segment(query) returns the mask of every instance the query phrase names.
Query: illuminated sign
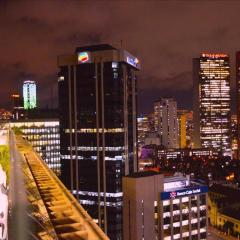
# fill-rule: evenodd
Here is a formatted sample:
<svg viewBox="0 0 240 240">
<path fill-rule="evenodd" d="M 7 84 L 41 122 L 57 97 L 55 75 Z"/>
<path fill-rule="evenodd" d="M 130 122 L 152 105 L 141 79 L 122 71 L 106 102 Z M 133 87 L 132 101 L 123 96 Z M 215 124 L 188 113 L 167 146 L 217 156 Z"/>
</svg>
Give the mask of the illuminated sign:
<svg viewBox="0 0 240 240">
<path fill-rule="evenodd" d="M 127 56 L 127 60 L 126 58 L 128 64 L 133 65 L 131 66 L 137 67 L 139 63 L 139 60 L 137 58 L 133 57 L 131 57 Z"/>
<path fill-rule="evenodd" d="M 202 57 L 215 58 L 219 58 L 228 57 L 228 55 L 226 54 L 214 54 L 206 53 L 202 53 L 201 55 Z"/>
<path fill-rule="evenodd" d="M 164 183 L 164 190 L 167 191 L 171 189 L 182 188 L 187 186 L 188 185 L 188 181 L 186 180 L 181 180 L 183 181 L 168 182 Z"/>
<path fill-rule="evenodd" d="M 140 69 L 140 63 L 139 59 L 135 57 L 126 51 L 124 49 L 123 54 L 123 60 L 130 65 L 138 69 Z"/>
<path fill-rule="evenodd" d="M 202 187 L 197 187 L 187 188 L 179 190 L 166 192 L 161 192 L 161 200 L 165 200 L 177 198 L 182 197 L 194 195 L 206 193 L 208 192 L 208 187 L 206 186 L 200 186 Z"/>
<path fill-rule="evenodd" d="M 90 59 L 89 54 L 88 52 L 81 52 L 79 53 L 78 54 L 78 62 L 80 63 L 84 63 L 89 62 Z"/>
</svg>

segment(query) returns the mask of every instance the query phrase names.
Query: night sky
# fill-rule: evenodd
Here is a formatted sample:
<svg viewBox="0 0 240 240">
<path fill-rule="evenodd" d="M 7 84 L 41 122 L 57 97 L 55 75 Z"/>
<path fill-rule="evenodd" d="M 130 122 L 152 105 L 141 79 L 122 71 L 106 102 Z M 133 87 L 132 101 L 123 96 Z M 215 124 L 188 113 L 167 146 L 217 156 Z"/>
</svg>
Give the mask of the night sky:
<svg viewBox="0 0 240 240">
<path fill-rule="evenodd" d="M 199 56 L 199 52 L 225 52 L 230 54 L 232 66 L 232 91 L 236 90 L 234 84 L 235 79 L 234 72 L 235 52 L 240 49 L 240 1 L 193 1 L 161 1 L 157 2 L 119 1 L 112 2 L 106 1 L 87 2 L 69 1 L 0 1 L 0 50 L 1 54 L 0 61 L 0 107 L 8 107 L 10 101 L 9 97 L 11 92 L 21 91 L 22 82 L 27 79 L 36 80 L 38 87 L 38 97 L 41 107 L 51 106 L 51 95 L 53 95 L 55 106 L 57 102 L 57 55 L 73 53 L 77 46 L 106 43 L 120 48 L 120 41 L 123 40 L 123 47 L 140 59 L 142 68 L 139 77 L 139 112 L 144 113 L 152 111 L 152 102 L 159 97 L 173 97 L 177 99 L 179 108 L 185 108 L 190 109 L 192 105 L 192 58 Z"/>
</svg>

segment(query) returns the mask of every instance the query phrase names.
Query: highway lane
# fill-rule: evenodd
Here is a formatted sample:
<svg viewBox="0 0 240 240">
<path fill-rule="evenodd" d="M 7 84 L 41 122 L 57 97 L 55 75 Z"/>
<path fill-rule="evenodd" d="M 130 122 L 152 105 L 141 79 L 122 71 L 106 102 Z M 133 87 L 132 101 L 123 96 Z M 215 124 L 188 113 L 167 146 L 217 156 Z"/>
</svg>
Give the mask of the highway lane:
<svg viewBox="0 0 240 240">
<path fill-rule="evenodd" d="M 29 238 L 28 236 L 29 226 L 27 214 L 27 205 L 28 205 L 25 188 L 23 175 L 21 167 L 21 156 L 16 150 L 16 148 L 13 134 L 10 132 L 9 146 L 10 144 L 10 181 L 9 192 L 10 214 L 9 235 L 9 239 L 20 240 L 28 240 Z"/>
</svg>

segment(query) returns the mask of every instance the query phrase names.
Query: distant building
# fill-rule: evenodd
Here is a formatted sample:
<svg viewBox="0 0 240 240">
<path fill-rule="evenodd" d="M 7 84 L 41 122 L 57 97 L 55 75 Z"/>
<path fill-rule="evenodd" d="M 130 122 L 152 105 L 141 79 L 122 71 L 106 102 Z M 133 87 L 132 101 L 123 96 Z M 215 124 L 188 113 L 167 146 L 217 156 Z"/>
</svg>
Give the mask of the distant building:
<svg viewBox="0 0 240 240">
<path fill-rule="evenodd" d="M 145 139 L 144 143 L 146 144 L 144 145 L 155 145 L 160 146 L 161 144 L 160 136 L 158 132 L 150 132 L 146 135 Z"/>
<path fill-rule="evenodd" d="M 192 135 L 193 127 L 192 111 L 184 110 L 178 110 L 177 113 L 178 117 L 178 121 L 179 127 L 178 126 L 179 132 L 179 148 L 181 148 L 192 147 L 193 143 Z"/>
<path fill-rule="evenodd" d="M 238 159 L 240 159 L 240 52 L 239 50 L 236 54 L 236 89 L 237 111 L 237 127 L 238 143 Z"/>
<path fill-rule="evenodd" d="M 60 166 L 60 143 L 59 122 L 58 115 L 56 110 L 50 109 L 32 109 L 28 111 L 28 114 L 24 115 L 24 119 L 15 120 L 11 120 L 10 125 L 13 130 L 17 133 L 21 133 L 26 140 L 28 140 L 33 147 L 39 154 L 49 167 L 51 169 L 60 177 L 61 164 Z"/>
<path fill-rule="evenodd" d="M 183 159 L 187 157 L 200 157 L 198 158 L 205 157 L 212 157 L 217 155 L 217 152 L 213 152 L 212 150 L 206 149 L 179 149 L 167 150 L 159 148 L 157 148 L 156 152 L 158 160 L 171 159 L 175 159 L 180 158 L 178 159 Z"/>
<path fill-rule="evenodd" d="M 59 119 L 28 119 L 26 120 L 22 119 L 17 121 L 11 121 L 10 124 L 11 128 L 21 132 L 24 138 L 30 142 L 36 152 L 40 153 L 39 154 L 49 167 L 51 169 L 57 174 L 55 175 L 60 175 L 61 166 L 60 165 L 60 144 L 59 123 Z"/>
<path fill-rule="evenodd" d="M 23 101 L 22 97 L 18 94 L 14 93 L 15 94 L 11 94 L 11 99 L 12 109 L 13 119 L 14 119 L 18 120 L 17 119 L 21 118 L 22 115 L 23 117 L 23 112 L 24 110 L 23 105 Z"/>
<path fill-rule="evenodd" d="M 194 108 L 194 147 L 211 148 L 217 150 L 221 154 L 227 156 L 231 156 L 231 151 L 230 140 L 231 136 L 230 119 L 230 75 L 229 56 L 226 54 L 219 54 L 203 53 L 200 57 L 193 60 L 193 68 L 194 102 L 193 106 Z"/>
<path fill-rule="evenodd" d="M 234 159 L 238 159 L 238 128 L 237 115 L 232 115 L 231 118 L 231 144 L 232 154 Z"/>
<path fill-rule="evenodd" d="M 138 142 L 144 142 L 147 135 L 149 131 L 149 120 L 147 116 L 140 116 L 137 118 L 137 122 L 138 136 Z"/>
<path fill-rule="evenodd" d="M 36 90 L 36 85 L 35 81 L 34 81 L 26 80 L 28 81 L 24 81 L 23 86 L 23 93 L 24 109 L 32 109 L 37 107 L 37 103 Z"/>
<path fill-rule="evenodd" d="M 156 239 L 160 240 L 183 239 L 207 239 L 207 187 L 194 182 L 190 182 L 187 178 L 181 177 L 164 177 L 164 175 L 156 172 L 140 172 L 138 173 L 132 174 L 123 178 L 123 202 L 124 206 L 123 213 L 124 240 L 137 239 L 151 240 Z"/>
<path fill-rule="evenodd" d="M 179 129 L 179 147 L 182 148 L 186 148 L 187 146 L 187 114 L 183 112 L 178 112 Z"/>
<path fill-rule="evenodd" d="M 165 146 L 167 148 L 178 148 L 178 130 L 177 109 L 177 105 L 176 101 L 172 98 L 162 98 L 154 102 L 154 113 L 155 131 L 159 133 L 161 145 Z"/>
</svg>

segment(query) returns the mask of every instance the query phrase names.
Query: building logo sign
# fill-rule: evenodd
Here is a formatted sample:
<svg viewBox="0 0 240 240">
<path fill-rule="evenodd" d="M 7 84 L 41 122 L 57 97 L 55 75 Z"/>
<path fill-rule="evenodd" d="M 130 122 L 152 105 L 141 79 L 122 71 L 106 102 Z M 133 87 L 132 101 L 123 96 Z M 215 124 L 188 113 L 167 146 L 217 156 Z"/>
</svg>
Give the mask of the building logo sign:
<svg viewBox="0 0 240 240">
<path fill-rule="evenodd" d="M 208 187 L 206 186 L 201 186 L 199 187 L 195 187 L 182 189 L 182 190 L 166 192 L 161 192 L 161 200 L 175 199 L 176 198 L 188 196 L 200 194 L 207 193 L 208 191 Z"/>
<path fill-rule="evenodd" d="M 90 59 L 89 54 L 88 52 L 81 52 L 79 53 L 78 54 L 78 62 L 80 63 L 84 63 L 89 62 Z"/>
<path fill-rule="evenodd" d="M 126 58 L 128 64 L 129 64 L 135 67 L 138 67 L 139 61 L 137 58 L 133 57 L 127 56 L 127 60 Z"/>
<path fill-rule="evenodd" d="M 219 53 L 215 54 L 207 53 L 202 53 L 201 55 L 202 57 L 213 58 L 224 58 L 229 56 L 226 54 Z"/>
<path fill-rule="evenodd" d="M 175 191 L 170 193 L 170 198 L 173 199 L 177 196 L 177 193 Z"/>
</svg>

